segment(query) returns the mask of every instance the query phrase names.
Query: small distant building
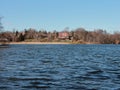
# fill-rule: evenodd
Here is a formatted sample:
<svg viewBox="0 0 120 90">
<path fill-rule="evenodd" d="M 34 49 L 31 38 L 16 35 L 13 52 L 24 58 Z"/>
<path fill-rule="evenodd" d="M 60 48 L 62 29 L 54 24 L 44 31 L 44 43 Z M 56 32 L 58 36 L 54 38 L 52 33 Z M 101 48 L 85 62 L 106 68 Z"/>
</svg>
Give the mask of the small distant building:
<svg viewBox="0 0 120 90">
<path fill-rule="evenodd" d="M 69 39 L 69 33 L 67 32 L 59 32 L 58 34 L 58 38 L 61 39 Z"/>
<path fill-rule="evenodd" d="M 8 39 L 4 38 L 0 38 L 0 42 L 8 42 Z"/>
<path fill-rule="evenodd" d="M 4 38 L 0 38 L 0 47 L 3 46 L 7 46 L 9 41 L 8 39 Z"/>
</svg>

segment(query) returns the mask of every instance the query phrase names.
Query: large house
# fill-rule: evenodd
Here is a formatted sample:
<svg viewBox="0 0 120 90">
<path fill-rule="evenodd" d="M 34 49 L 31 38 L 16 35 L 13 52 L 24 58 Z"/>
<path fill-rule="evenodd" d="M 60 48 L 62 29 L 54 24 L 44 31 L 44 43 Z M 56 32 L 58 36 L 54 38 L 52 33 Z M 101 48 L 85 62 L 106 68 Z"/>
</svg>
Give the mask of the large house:
<svg viewBox="0 0 120 90">
<path fill-rule="evenodd" d="M 65 32 L 59 32 L 58 37 L 60 39 L 69 39 L 69 33 L 64 31 Z"/>
</svg>

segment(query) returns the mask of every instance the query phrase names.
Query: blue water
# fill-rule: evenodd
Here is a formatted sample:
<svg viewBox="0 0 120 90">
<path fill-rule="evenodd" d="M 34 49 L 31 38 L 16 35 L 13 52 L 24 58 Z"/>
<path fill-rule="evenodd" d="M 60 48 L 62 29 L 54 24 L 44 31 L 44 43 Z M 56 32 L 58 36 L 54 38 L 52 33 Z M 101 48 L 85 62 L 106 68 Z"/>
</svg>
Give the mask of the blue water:
<svg viewBox="0 0 120 90">
<path fill-rule="evenodd" d="M 10 45 L 10 47 L 8 48 L 0 48 L 0 90 L 120 90 L 120 45 Z"/>
</svg>

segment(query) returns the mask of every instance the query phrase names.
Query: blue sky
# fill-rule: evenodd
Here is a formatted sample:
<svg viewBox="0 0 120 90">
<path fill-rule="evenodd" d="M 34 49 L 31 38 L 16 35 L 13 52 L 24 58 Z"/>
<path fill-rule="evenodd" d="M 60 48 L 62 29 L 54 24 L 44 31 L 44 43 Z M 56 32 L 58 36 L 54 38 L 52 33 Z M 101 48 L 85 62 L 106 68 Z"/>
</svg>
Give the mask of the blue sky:
<svg viewBox="0 0 120 90">
<path fill-rule="evenodd" d="M 26 28 L 34 28 L 38 30 L 42 29 L 46 29 L 47 31 L 51 31 L 55 30 L 62 31 L 65 27 L 69 27 L 71 29 L 69 30 L 74 29 L 80 27 L 82 27 L 88 30 L 100 29 L 104 29 L 108 31 L 109 32 L 120 31 L 120 0 L 0 0 L 0 16 L 4 16 L 4 18 L 2 20 L 5 30 L 14 30 L 12 29 L 22 30 Z"/>
</svg>

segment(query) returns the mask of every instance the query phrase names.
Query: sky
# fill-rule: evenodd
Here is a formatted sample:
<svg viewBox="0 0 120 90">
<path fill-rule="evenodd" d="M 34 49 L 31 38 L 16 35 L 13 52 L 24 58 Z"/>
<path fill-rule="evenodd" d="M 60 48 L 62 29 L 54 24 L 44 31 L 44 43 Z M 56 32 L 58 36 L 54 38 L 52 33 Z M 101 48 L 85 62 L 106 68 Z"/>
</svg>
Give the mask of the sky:
<svg viewBox="0 0 120 90">
<path fill-rule="evenodd" d="M 48 31 L 52 31 L 54 30 L 61 31 L 65 29 L 63 28 L 69 27 L 70 31 L 71 30 L 81 27 L 87 29 L 85 30 L 103 29 L 108 31 L 109 32 L 120 31 L 120 0 L 0 0 L 0 16 L 3 16 L 2 23 L 4 27 L 4 29 L 8 31 L 12 31 L 13 29 L 18 30 L 22 30 L 32 28 L 36 28 L 34 29 L 40 30 L 44 29 Z"/>
</svg>

